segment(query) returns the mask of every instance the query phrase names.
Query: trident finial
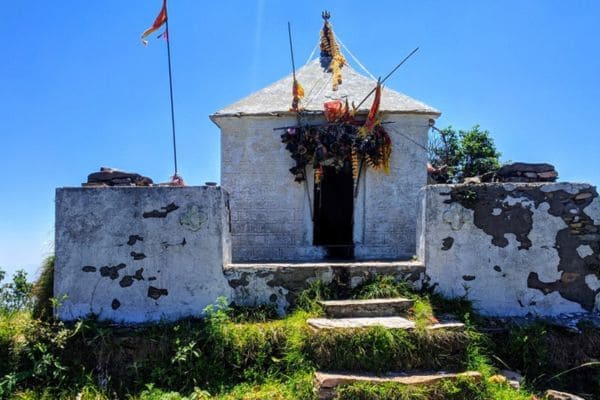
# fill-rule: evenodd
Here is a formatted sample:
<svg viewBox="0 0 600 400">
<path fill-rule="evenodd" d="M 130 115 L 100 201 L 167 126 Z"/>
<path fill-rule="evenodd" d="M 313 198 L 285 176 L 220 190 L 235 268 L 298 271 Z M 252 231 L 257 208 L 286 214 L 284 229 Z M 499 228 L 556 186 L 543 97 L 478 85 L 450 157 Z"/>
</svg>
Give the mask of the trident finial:
<svg viewBox="0 0 600 400">
<path fill-rule="evenodd" d="M 322 18 L 326 21 L 330 19 L 330 13 L 326 10 L 322 12 Z"/>
</svg>

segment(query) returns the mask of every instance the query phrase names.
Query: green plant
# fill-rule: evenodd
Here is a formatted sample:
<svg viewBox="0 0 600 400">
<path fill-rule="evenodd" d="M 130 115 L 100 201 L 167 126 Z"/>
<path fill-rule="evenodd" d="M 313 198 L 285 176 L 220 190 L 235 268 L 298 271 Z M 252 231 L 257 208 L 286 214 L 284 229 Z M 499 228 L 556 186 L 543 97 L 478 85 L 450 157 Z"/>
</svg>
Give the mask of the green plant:
<svg viewBox="0 0 600 400">
<path fill-rule="evenodd" d="M 41 272 L 39 277 L 32 287 L 32 294 L 34 299 L 32 311 L 33 316 L 40 319 L 47 320 L 51 319 L 53 315 L 53 305 L 51 299 L 53 298 L 54 270 L 55 257 L 53 255 L 45 258 L 42 264 Z"/>
<path fill-rule="evenodd" d="M 17 270 L 12 277 L 12 282 L 1 284 L 5 277 L 5 271 L 0 269 L 0 311 L 7 312 L 13 312 L 27 309 L 31 307 L 31 301 L 32 297 L 31 292 L 33 285 L 27 281 L 27 273 L 23 270 Z"/>
<path fill-rule="evenodd" d="M 408 283 L 403 281 L 397 281 L 392 275 L 377 275 L 372 278 L 365 281 L 355 288 L 352 291 L 351 297 L 357 299 L 374 299 L 379 298 L 408 297 L 414 296 L 414 291 Z"/>
<path fill-rule="evenodd" d="M 476 125 L 468 131 L 462 130 L 456 131 L 450 126 L 441 130 L 435 130 L 436 134 L 431 136 L 428 149 L 429 161 L 435 168 L 446 171 L 447 177 L 447 182 L 459 182 L 466 178 L 497 170 L 500 166 L 499 159 L 501 155 L 496 149 L 493 139 L 487 130 L 481 130 L 480 125 Z"/>
<path fill-rule="evenodd" d="M 316 314 L 320 314 L 323 312 L 322 307 L 317 303 L 322 300 L 328 300 L 334 298 L 334 291 L 331 285 L 326 284 L 320 280 L 316 280 L 311 282 L 308 288 L 299 293 L 296 300 L 296 308 L 308 312 Z"/>
<path fill-rule="evenodd" d="M 236 323 L 251 322 L 265 322 L 279 318 L 277 311 L 277 307 L 273 304 L 262 304 L 255 306 L 242 306 L 233 304 L 229 306 L 229 317 L 231 321 Z"/>
</svg>

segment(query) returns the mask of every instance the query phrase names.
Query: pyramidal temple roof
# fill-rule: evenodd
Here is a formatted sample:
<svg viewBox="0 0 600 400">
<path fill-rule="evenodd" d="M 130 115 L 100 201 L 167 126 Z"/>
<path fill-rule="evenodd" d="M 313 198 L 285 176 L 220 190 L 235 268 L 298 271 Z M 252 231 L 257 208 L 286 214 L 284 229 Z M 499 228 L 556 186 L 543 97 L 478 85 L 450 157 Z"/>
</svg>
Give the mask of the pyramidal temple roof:
<svg viewBox="0 0 600 400">
<path fill-rule="evenodd" d="M 296 72 L 296 77 L 292 74 L 234 103 L 212 115 L 211 119 L 227 116 L 251 116 L 293 114 L 300 110 L 317 113 L 322 112 L 326 102 L 340 99 L 355 107 L 359 107 L 358 112 L 369 110 L 374 98 L 365 99 L 375 88 L 378 82 L 360 74 L 350 67 L 341 51 L 329 20 L 331 15 L 325 10 L 322 14 L 324 22 L 320 34 L 320 58 L 308 63 Z M 382 92 L 379 111 L 385 113 L 399 113 L 422 114 L 437 116 L 441 114 L 438 110 L 398 92 L 385 88 Z"/>
<path fill-rule="evenodd" d="M 297 80 L 304 87 L 305 95 L 302 106 L 306 112 L 318 112 L 323 111 L 323 104 L 328 101 L 336 99 L 348 100 L 351 105 L 352 101 L 357 105 L 364 99 L 367 94 L 375 88 L 377 81 L 360 74 L 347 64 L 342 68 L 343 80 L 335 92 L 332 88 L 332 73 L 322 66 L 322 60 L 316 59 L 303 66 L 296 74 Z M 227 116 L 255 116 L 291 113 L 293 75 L 291 74 L 286 77 L 228 106 L 212 115 L 211 118 L 215 118 Z M 380 111 L 386 113 L 407 113 L 428 114 L 437 116 L 441 114 L 437 109 L 403 94 L 384 87 L 381 100 Z M 372 96 L 360 106 L 359 111 L 368 111 L 373 100 Z"/>
</svg>

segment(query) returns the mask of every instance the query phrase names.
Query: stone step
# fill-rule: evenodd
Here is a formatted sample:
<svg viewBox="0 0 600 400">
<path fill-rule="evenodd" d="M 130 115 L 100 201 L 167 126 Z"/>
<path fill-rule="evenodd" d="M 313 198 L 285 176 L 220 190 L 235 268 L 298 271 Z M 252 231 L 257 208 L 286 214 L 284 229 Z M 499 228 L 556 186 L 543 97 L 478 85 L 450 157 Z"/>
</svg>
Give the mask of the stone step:
<svg viewBox="0 0 600 400">
<path fill-rule="evenodd" d="M 335 389 L 339 386 L 360 382 L 376 384 L 393 382 L 398 384 L 414 386 L 423 386 L 435 384 L 444 381 L 455 381 L 461 378 L 467 378 L 471 379 L 475 382 L 481 381 L 482 375 L 478 372 L 469 371 L 460 373 L 437 372 L 427 373 L 389 373 L 381 376 L 369 374 L 336 373 L 316 372 L 315 377 L 319 400 L 327 400 L 332 399 L 335 395 Z"/>
<path fill-rule="evenodd" d="M 386 275 L 393 275 L 401 273 L 408 274 L 419 274 L 424 273 L 425 269 L 424 263 L 420 260 L 387 261 L 381 260 L 362 261 L 352 260 L 346 261 L 289 262 L 253 262 L 231 263 L 224 266 L 225 272 L 241 271 L 239 272 L 279 273 L 293 271 L 329 272 L 341 270 L 346 272 L 352 272 L 352 276 L 364 275 L 367 273 Z"/>
<path fill-rule="evenodd" d="M 327 316 L 333 318 L 366 317 L 386 317 L 397 316 L 411 307 L 415 301 L 404 298 L 386 298 L 384 299 L 352 300 L 340 300 L 322 301 L 318 302 L 324 307 Z"/>
<path fill-rule="evenodd" d="M 388 329 L 398 329 L 411 330 L 416 328 L 415 322 L 402 317 L 360 317 L 358 318 L 311 318 L 307 320 L 308 325 L 313 328 L 318 330 L 323 329 L 355 329 L 379 326 Z M 427 326 L 426 329 L 431 330 L 464 330 L 464 324 L 452 321 L 453 322 L 442 322 Z"/>
</svg>

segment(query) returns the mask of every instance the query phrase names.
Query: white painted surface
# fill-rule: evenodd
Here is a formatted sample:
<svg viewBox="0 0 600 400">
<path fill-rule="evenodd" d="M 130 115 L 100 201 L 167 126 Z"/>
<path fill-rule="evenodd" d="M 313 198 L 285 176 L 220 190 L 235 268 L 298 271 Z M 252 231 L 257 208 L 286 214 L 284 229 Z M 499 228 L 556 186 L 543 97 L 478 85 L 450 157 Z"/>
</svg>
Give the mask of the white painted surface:
<svg viewBox="0 0 600 400">
<path fill-rule="evenodd" d="M 101 319 L 130 323 L 175 319 L 190 316 L 199 316 L 206 305 L 213 303 L 220 296 L 231 297 L 231 289 L 223 275 L 222 266 L 230 261 L 230 246 L 228 196 L 222 189 L 213 187 L 114 187 L 110 188 L 68 188 L 56 189 L 56 240 L 55 297 L 63 300 L 57 311 L 58 318 L 70 320 L 95 314 Z M 167 205 L 172 203 L 179 207 L 162 218 L 145 218 L 143 214 L 154 210 L 164 212 Z M 116 279 L 100 275 L 101 268 L 122 264 L 127 265 L 118 271 Z M 150 286 L 166 292 L 156 299 L 149 297 Z M 142 268 L 141 279 L 128 278 L 127 287 L 120 284 L 126 275 L 132 276 Z M 144 239 L 128 244 L 131 235 L 137 235 Z M 135 260 L 131 253 L 143 254 L 144 258 Z M 94 272 L 83 272 L 85 266 L 95 268 Z M 121 304 L 116 310 L 112 307 L 114 299 Z"/>
<path fill-rule="evenodd" d="M 233 256 L 234 262 L 281 260 L 318 260 L 325 256 L 323 249 L 313 245 L 313 225 L 311 215 L 314 197 L 312 171 L 308 171 L 309 179 L 307 183 L 295 183 L 289 169 L 295 164 L 280 138 L 282 131 L 273 128 L 298 124 L 294 117 L 273 115 L 268 117 L 249 116 L 239 117 L 212 117 L 221 129 L 221 184 L 231 195 Z M 415 254 L 415 241 L 418 191 L 426 182 L 426 147 L 429 115 L 388 114 L 384 117 L 385 127 L 392 139 L 393 149 L 390 174 L 368 169 L 362 174 L 358 196 L 355 200 L 353 237 L 356 259 L 390 259 L 409 258 Z M 307 122 L 314 123 L 323 122 L 322 117 L 314 116 Z"/>
<path fill-rule="evenodd" d="M 557 233 L 568 227 L 563 219 L 549 213 L 549 204 L 543 201 L 536 207 L 530 199 L 509 196 L 505 203 L 512 205 L 518 204 L 533 211 L 532 229 L 528 236 L 532 243 L 530 249 L 519 249 L 519 243 L 513 233 L 505 234 L 509 244 L 503 248 L 492 244 L 492 237 L 474 224 L 474 213 L 457 202 L 448 202 L 453 185 L 432 185 L 421 189 L 421 214 L 419 218 L 418 253 L 426 265 L 426 273 L 439 292 L 451 297 L 467 295 L 479 311 L 488 315 L 557 315 L 563 313 L 588 312 L 579 304 L 565 299 L 557 290 L 545 295 L 541 290 L 528 287 L 528 276 L 534 271 L 542 282 L 554 282 L 566 278 L 558 268 L 560 259 L 556 247 Z M 535 189 L 547 194 L 561 190 L 574 195 L 591 187 L 586 184 L 561 183 L 540 185 Z M 597 197 L 592 204 L 583 210 L 596 222 L 600 221 L 600 209 Z M 593 290 L 598 290 L 598 279 L 594 274 L 584 279 Z M 575 255 L 591 255 L 591 247 L 587 245 L 576 249 Z M 453 238 L 451 249 L 441 250 L 445 238 Z M 505 184 L 504 189 L 512 191 L 521 184 Z"/>
</svg>

